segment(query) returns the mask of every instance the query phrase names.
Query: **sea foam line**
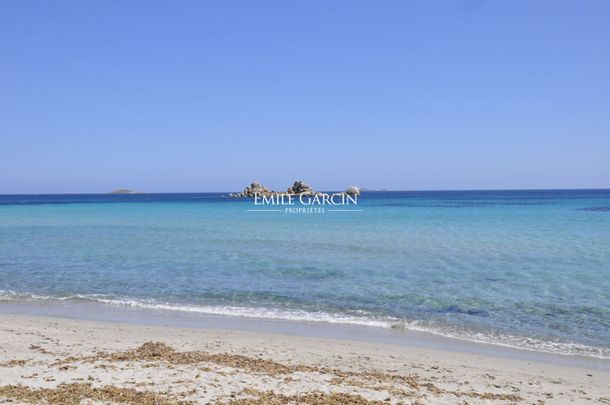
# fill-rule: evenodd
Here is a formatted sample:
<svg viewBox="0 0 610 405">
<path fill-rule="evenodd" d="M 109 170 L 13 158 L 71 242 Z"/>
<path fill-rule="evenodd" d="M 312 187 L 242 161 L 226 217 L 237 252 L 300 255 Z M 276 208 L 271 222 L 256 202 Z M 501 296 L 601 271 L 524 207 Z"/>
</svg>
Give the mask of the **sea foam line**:
<svg viewBox="0 0 610 405">
<path fill-rule="evenodd" d="M 196 306 L 151 302 L 149 303 L 141 301 L 128 299 L 111 299 L 97 298 L 96 301 L 113 305 L 126 306 L 148 309 L 171 311 L 190 312 L 210 315 L 227 316 L 236 316 L 250 318 L 281 320 L 334 323 L 387 328 L 392 327 L 392 322 L 388 321 L 379 321 L 363 317 L 359 317 L 340 314 L 334 314 L 322 312 L 311 312 L 299 310 L 283 310 L 263 307 L 257 308 L 233 306 Z"/>
<path fill-rule="evenodd" d="M 31 300 L 86 301 L 118 306 L 156 310 L 196 313 L 210 315 L 240 317 L 261 319 L 318 322 L 366 326 L 385 328 L 391 328 L 399 319 L 376 320 L 362 316 L 355 316 L 344 314 L 336 314 L 324 312 L 313 312 L 301 310 L 278 309 L 262 307 L 224 306 L 186 305 L 160 302 L 153 300 L 138 300 L 127 298 L 110 298 L 106 295 L 90 294 L 78 294 L 60 297 L 22 293 L 0 290 L 0 300 L 11 301 L 20 300 L 33 301 Z"/>
<path fill-rule="evenodd" d="M 416 320 L 409 321 L 388 317 L 380 319 L 373 319 L 371 315 L 363 312 L 363 316 L 317 312 L 259 307 L 186 305 L 180 304 L 159 302 L 155 300 L 139 300 L 127 298 L 111 297 L 101 294 L 78 294 L 66 296 L 55 296 L 26 293 L 17 293 L 12 291 L 0 290 L 0 301 L 36 301 L 45 300 L 68 301 L 84 301 L 122 307 L 127 307 L 153 310 L 195 313 L 206 315 L 235 317 L 300 322 L 313 322 L 374 327 L 388 329 L 402 329 L 433 334 L 439 336 L 470 342 L 490 344 L 509 348 L 573 356 L 585 356 L 603 359 L 610 359 L 610 348 L 588 346 L 581 343 L 552 341 L 529 337 L 524 337 L 507 334 L 474 332 L 446 326 L 440 326 L 428 321 Z"/>
</svg>

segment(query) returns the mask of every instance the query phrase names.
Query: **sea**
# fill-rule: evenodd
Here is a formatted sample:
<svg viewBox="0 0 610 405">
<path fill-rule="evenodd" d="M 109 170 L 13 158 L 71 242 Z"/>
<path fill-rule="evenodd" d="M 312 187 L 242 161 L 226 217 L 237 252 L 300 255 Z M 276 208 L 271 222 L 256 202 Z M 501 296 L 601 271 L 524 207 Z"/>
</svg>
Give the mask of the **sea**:
<svg viewBox="0 0 610 405">
<path fill-rule="evenodd" d="M 284 207 L 264 210 L 250 199 L 229 198 L 227 193 L 32 195 L 0 195 L 0 306 L 28 303 L 89 304 L 88 308 L 118 307 L 175 314 L 186 313 L 324 325 L 358 325 L 376 331 L 412 330 L 451 338 L 564 355 L 610 359 L 610 190 L 528 190 L 524 191 L 396 191 L 362 192 L 356 206 L 287 211 Z"/>
</svg>

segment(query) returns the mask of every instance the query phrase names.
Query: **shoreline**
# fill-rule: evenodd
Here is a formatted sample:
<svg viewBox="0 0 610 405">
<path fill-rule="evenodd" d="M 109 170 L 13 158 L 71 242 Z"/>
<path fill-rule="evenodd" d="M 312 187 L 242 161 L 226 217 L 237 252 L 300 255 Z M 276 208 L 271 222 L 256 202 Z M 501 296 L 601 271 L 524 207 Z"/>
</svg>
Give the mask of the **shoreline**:
<svg viewBox="0 0 610 405">
<path fill-rule="evenodd" d="M 401 346 L 409 348 L 438 350 L 473 355 L 524 361 L 579 368 L 610 373 L 610 359 L 587 356 L 563 354 L 493 343 L 481 342 L 442 335 L 427 331 L 386 328 L 370 326 L 311 321 L 255 318 L 243 316 L 218 315 L 123 306 L 102 303 L 47 300 L 49 301 L 22 301 L 0 302 L 0 317 L 13 315 L 20 316 L 52 317 L 78 321 L 88 321 L 139 326 L 182 328 L 190 329 L 251 332 L 310 338 L 326 338 L 338 340 Z"/>
<path fill-rule="evenodd" d="M 26 315 L 0 314 L 0 397 L 24 403 L 45 400 L 92 399 L 111 401 L 121 398 L 127 403 L 269 403 L 422 403 L 517 403 L 610 402 L 609 372 L 593 371 L 575 367 L 395 344 L 297 336 L 266 332 L 217 330 L 129 324 Z"/>
</svg>

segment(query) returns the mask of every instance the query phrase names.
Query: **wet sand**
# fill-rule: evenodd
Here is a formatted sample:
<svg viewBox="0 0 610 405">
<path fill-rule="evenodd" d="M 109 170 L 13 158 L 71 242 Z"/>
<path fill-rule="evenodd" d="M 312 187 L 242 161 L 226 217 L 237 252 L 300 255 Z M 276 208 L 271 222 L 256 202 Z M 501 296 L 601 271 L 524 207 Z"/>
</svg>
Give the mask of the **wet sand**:
<svg viewBox="0 0 610 405">
<path fill-rule="evenodd" d="M 384 403 L 426 404 L 583 403 L 610 403 L 610 372 L 585 368 L 424 348 L 346 340 L 295 336 L 274 333 L 196 329 L 173 327 L 134 325 L 23 315 L 0 315 L 0 402 L 69 404 L 75 403 L 114 403 L 153 404 L 192 403 L 276 404 L 293 403 L 305 404 Z"/>
</svg>

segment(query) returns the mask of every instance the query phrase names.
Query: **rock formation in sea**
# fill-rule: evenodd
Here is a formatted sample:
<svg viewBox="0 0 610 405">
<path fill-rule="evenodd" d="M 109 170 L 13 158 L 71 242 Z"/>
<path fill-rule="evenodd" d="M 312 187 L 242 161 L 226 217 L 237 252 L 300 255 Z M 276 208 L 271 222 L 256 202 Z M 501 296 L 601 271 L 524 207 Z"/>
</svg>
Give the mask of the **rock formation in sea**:
<svg viewBox="0 0 610 405">
<path fill-rule="evenodd" d="M 295 194 L 300 195 L 298 194 L 309 195 L 313 195 L 317 194 L 311 187 L 302 181 L 295 181 L 292 187 L 289 187 L 287 191 L 288 194 Z"/>
<path fill-rule="evenodd" d="M 355 186 L 351 185 L 353 186 L 349 186 L 346 190 L 345 193 L 352 196 L 360 195 L 361 191 L 359 187 Z"/>
<path fill-rule="evenodd" d="M 322 196 L 326 193 L 317 192 L 304 182 L 300 180 L 297 180 L 284 192 L 273 191 L 263 185 L 257 181 L 253 182 L 245 188 L 243 192 L 234 193 L 230 193 L 228 197 L 237 198 L 253 198 L 257 195 L 261 196 L 286 195 Z M 344 193 L 350 195 L 360 195 L 360 189 L 355 186 L 349 186 Z"/>
<path fill-rule="evenodd" d="M 256 193 L 257 194 L 262 195 L 266 195 L 270 193 L 275 193 L 269 189 L 261 184 L 257 181 L 253 181 L 250 186 L 248 186 L 244 189 L 243 193 L 238 193 L 244 195 L 234 195 L 237 197 L 254 197 Z"/>
</svg>

